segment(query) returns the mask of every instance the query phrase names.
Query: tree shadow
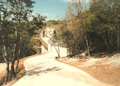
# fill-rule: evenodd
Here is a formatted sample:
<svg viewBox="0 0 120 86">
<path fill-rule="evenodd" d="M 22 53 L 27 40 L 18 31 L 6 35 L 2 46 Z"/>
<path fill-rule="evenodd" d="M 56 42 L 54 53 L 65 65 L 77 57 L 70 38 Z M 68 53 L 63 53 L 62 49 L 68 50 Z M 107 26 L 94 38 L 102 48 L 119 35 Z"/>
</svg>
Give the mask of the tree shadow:
<svg viewBox="0 0 120 86">
<path fill-rule="evenodd" d="M 49 72 L 62 70 L 60 69 L 62 68 L 56 67 L 49 68 L 42 70 L 41 67 L 35 67 L 35 68 L 28 71 L 27 72 L 25 75 L 30 76 L 35 75 L 39 75 L 43 73 L 48 73 Z"/>
</svg>

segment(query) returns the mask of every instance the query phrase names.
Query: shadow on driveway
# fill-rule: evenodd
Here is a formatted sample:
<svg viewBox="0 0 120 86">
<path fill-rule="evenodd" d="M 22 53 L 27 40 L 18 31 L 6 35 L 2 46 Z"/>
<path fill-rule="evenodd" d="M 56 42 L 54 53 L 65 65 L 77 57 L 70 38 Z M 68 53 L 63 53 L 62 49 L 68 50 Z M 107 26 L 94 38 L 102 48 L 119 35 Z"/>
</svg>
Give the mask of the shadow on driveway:
<svg viewBox="0 0 120 86">
<path fill-rule="evenodd" d="M 55 67 L 49 68 L 42 70 L 42 68 L 40 67 L 36 67 L 28 71 L 27 72 L 25 75 L 26 77 L 26 75 L 29 76 L 36 75 L 40 75 L 42 73 L 46 73 L 54 71 L 58 71 L 62 69 L 58 67 Z"/>
</svg>

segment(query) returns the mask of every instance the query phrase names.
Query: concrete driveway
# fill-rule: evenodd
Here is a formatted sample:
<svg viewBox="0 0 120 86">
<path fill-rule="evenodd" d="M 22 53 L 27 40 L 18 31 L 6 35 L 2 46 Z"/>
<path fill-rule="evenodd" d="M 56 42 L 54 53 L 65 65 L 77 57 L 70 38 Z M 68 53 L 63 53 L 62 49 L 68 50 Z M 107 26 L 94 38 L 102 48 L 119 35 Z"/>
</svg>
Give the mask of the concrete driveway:
<svg viewBox="0 0 120 86">
<path fill-rule="evenodd" d="M 34 58 L 27 59 L 24 64 L 25 66 L 26 71 L 27 71 L 25 75 L 17 82 L 12 86 L 111 86 L 107 84 L 105 84 L 97 80 L 85 72 L 74 67 L 61 63 L 56 61 L 54 57 L 58 55 L 57 54 L 55 50 L 54 51 L 54 47 L 52 51 L 53 52 L 48 53 L 44 55 L 39 56 L 35 56 Z M 61 55 L 63 56 L 66 54 L 62 51 L 65 51 L 65 48 L 60 48 L 61 50 Z"/>
</svg>

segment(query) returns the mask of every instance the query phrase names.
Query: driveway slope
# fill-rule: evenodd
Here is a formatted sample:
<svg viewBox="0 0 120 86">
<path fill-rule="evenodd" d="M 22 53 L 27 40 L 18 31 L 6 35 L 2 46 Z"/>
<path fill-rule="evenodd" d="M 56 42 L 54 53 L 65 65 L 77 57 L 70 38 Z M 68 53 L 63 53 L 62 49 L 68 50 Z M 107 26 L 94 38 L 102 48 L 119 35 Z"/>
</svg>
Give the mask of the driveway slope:
<svg viewBox="0 0 120 86">
<path fill-rule="evenodd" d="M 20 80 L 13 85 L 14 86 L 109 86 L 111 85 L 105 84 L 97 80 L 85 72 L 74 67 L 67 65 L 63 63 L 58 62 L 53 58 L 57 55 L 56 52 L 52 52 L 44 55 L 38 56 L 37 56 L 34 58 L 27 59 L 24 64 L 25 65 L 26 73 Z M 64 48 L 60 48 L 62 52 L 63 50 L 64 52 Z M 65 55 L 64 53 L 63 57 Z"/>
</svg>

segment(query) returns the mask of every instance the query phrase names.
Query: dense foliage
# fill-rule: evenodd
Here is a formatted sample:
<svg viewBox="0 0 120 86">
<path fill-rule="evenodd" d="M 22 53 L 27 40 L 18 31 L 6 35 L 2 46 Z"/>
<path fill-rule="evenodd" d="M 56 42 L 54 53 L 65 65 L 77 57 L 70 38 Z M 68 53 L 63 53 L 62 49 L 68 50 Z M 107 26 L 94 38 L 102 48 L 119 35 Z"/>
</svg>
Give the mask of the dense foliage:
<svg viewBox="0 0 120 86">
<path fill-rule="evenodd" d="M 32 46 L 34 42 L 31 42 L 31 40 L 34 34 L 35 30 L 41 29 L 44 25 L 43 21 L 45 20 L 45 17 L 39 15 L 35 16 L 32 15 L 32 10 L 30 9 L 34 6 L 33 5 L 35 2 L 31 0 L 0 0 L 0 62 L 4 62 L 8 65 L 7 66 L 6 70 L 7 72 L 5 80 L 6 82 L 13 79 L 13 77 L 16 78 L 16 74 L 19 63 L 19 59 L 24 57 L 27 56 L 32 55 L 36 53 Z M 15 62 L 16 59 L 17 61 L 17 65 L 16 67 L 14 66 Z M 9 65 L 11 62 L 11 68 L 8 67 L 10 67 Z M 1 86 L 1 82 L 0 80 L 0 84 Z"/>
<path fill-rule="evenodd" d="M 120 50 L 120 9 L 120 0 L 95 0 L 91 1 L 89 10 L 85 10 L 86 5 L 82 3 L 84 2 L 78 2 L 74 1 L 73 3 L 69 3 L 69 5 L 66 12 L 66 17 L 62 24 L 58 27 L 60 27 L 57 33 L 59 33 L 62 38 L 62 41 L 64 45 L 68 48 L 70 56 L 71 55 L 75 55 L 83 51 L 86 51 L 86 55 L 89 55 L 93 53 L 105 52 L 110 53 L 115 52 L 119 52 Z"/>
</svg>

